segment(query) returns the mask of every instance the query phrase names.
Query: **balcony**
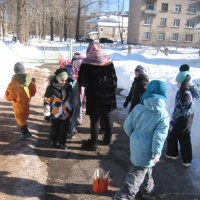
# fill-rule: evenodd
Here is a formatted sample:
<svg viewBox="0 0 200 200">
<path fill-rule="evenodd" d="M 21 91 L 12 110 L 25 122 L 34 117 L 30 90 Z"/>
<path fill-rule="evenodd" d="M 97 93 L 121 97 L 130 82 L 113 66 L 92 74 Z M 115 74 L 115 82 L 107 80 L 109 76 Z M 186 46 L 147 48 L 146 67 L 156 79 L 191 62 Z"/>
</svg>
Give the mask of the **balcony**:
<svg viewBox="0 0 200 200">
<path fill-rule="evenodd" d="M 145 9 L 144 12 L 144 14 L 152 15 L 156 15 L 156 11 L 154 10 Z"/>
</svg>

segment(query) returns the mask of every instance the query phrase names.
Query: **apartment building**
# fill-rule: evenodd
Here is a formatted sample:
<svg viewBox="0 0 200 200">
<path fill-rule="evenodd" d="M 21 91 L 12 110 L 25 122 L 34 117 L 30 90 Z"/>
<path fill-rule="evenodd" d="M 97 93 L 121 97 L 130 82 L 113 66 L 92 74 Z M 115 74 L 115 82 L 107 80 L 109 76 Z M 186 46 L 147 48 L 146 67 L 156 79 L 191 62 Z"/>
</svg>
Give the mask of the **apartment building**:
<svg viewBox="0 0 200 200">
<path fill-rule="evenodd" d="M 120 39 L 120 33 L 122 33 L 124 41 L 125 40 L 127 40 L 128 34 L 128 13 L 120 13 L 115 14 L 107 14 L 103 16 L 98 17 L 87 20 L 84 23 L 85 26 L 84 31 L 84 35 L 85 37 L 89 37 L 93 39 L 105 37 L 106 38 L 112 38 L 117 40 Z M 95 34 L 93 37 L 92 34 L 95 33 Z"/>
<path fill-rule="evenodd" d="M 128 37 L 128 44 L 140 44 L 144 45 L 167 46 L 174 46 L 185 47 L 189 46 L 194 47 L 200 47 L 200 33 L 195 29 L 196 25 L 200 23 L 200 0 L 130 0 L 129 6 Z"/>
</svg>

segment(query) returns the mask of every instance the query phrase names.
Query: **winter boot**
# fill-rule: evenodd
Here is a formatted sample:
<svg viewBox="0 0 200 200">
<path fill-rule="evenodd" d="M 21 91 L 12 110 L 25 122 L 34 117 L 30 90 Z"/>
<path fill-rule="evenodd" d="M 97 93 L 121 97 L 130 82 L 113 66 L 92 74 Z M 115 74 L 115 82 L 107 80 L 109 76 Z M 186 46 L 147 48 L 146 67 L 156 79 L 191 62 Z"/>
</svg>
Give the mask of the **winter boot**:
<svg viewBox="0 0 200 200">
<path fill-rule="evenodd" d="M 29 132 L 28 127 L 29 126 L 25 126 L 21 127 L 21 129 L 22 135 L 18 137 L 20 138 L 17 138 L 21 141 L 23 141 L 27 138 L 31 137 L 33 135 Z"/>
</svg>

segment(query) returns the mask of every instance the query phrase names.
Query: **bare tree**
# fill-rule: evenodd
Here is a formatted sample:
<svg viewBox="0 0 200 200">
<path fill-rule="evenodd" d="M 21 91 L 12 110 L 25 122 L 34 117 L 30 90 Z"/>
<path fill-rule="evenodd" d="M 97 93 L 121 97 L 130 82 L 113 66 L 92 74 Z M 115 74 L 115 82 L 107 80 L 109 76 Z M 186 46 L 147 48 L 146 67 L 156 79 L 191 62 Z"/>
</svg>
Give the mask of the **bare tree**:
<svg viewBox="0 0 200 200">
<path fill-rule="evenodd" d="M 119 16 L 118 14 L 119 26 L 119 31 L 121 42 L 122 45 L 123 43 L 123 29 L 124 29 L 123 25 L 123 21 L 124 17 L 123 19 L 124 7 L 124 0 L 123 0 L 122 9 L 120 12 L 120 4 L 119 0 L 118 1 L 118 12 Z M 121 14 L 121 18 L 120 16 Z"/>
<path fill-rule="evenodd" d="M 67 21 L 69 13 L 71 12 L 69 10 L 67 13 L 67 6 L 68 0 L 64 0 L 65 11 L 64 12 L 64 32 L 63 37 L 64 35 L 64 41 L 66 41 L 68 37 L 68 36 Z"/>
<path fill-rule="evenodd" d="M 76 33 L 75 37 L 77 42 L 79 41 L 79 25 L 80 27 L 79 23 L 80 19 L 81 7 L 81 0 L 78 0 L 78 8 L 77 15 L 76 28 Z"/>
<path fill-rule="evenodd" d="M 5 41 L 5 28 L 6 20 L 5 22 L 6 10 L 6 5 L 3 1 L 1 4 L 0 2 L 0 11 L 2 15 L 2 31 L 3 41 Z"/>
<path fill-rule="evenodd" d="M 90 1 L 78 0 L 78 6 L 77 13 L 76 28 L 76 32 L 75 37 L 76 41 L 79 41 L 79 37 L 80 33 L 79 34 L 80 23 L 81 11 L 83 8 L 87 8 L 94 4 L 96 4 L 100 6 L 102 5 L 102 0 L 94 0 Z"/>
<path fill-rule="evenodd" d="M 26 0 L 17 0 L 17 22 L 16 29 L 17 39 L 21 42 L 19 43 L 24 43 L 24 33 L 23 28 L 24 30 L 23 18 L 23 14 L 26 3 Z"/>
<path fill-rule="evenodd" d="M 60 41 L 64 36 L 64 40 L 67 40 L 68 37 L 74 38 L 75 37 L 78 42 L 81 33 L 83 34 L 83 21 L 89 17 L 86 15 L 82 15 L 81 11 L 90 11 L 91 7 L 95 5 L 95 9 L 100 11 L 101 3 L 110 0 L 73 0 L 75 1 L 67 0 L 6 0 L 9 20 L 8 25 L 8 31 L 13 33 L 13 37 L 17 34 L 17 39 L 22 43 L 27 43 L 30 36 L 34 37 L 38 37 L 42 39 L 46 39 L 46 35 L 50 35 L 52 41 L 55 34 L 60 37 Z"/>
</svg>

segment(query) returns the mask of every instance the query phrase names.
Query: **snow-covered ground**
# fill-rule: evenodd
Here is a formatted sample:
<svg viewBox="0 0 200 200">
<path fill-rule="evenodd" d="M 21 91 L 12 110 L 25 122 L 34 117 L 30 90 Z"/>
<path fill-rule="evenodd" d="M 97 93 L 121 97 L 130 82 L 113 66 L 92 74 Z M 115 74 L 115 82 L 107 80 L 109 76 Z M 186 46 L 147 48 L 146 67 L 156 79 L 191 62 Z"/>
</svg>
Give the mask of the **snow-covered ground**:
<svg viewBox="0 0 200 200">
<path fill-rule="evenodd" d="M 193 82 L 200 84 L 200 60 L 199 53 L 198 49 L 184 48 L 186 49 L 170 49 L 168 57 L 167 55 L 166 57 L 162 51 L 158 52 L 154 49 L 151 48 L 133 49 L 131 54 L 127 54 L 127 49 L 123 50 L 122 48 L 106 47 L 103 49 L 109 54 L 113 61 L 115 66 L 118 79 L 118 88 L 123 88 L 122 95 L 126 96 L 130 89 L 132 82 L 134 78 L 134 70 L 137 65 L 145 66 L 147 70 L 147 74 L 151 80 L 158 79 L 162 80 L 166 82 L 168 86 L 168 94 L 167 111 L 171 114 L 173 110 L 175 96 L 177 89 L 175 78 L 179 70 L 179 66 L 186 63 L 186 64 L 190 65 L 190 69 L 191 69 Z M 0 41 L 0 50 L 1 48 L 0 61 L 1 65 L 0 70 L 0 79 L 1 83 L 0 92 L 0 98 L 4 95 L 5 90 L 13 74 L 13 67 L 16 62 L 20 61 L 20 55 L 30 55 L 34 56 L 41 53 L 40 51 L 33 47 L 25 47 L 18 43 L 13 45 L 9 47 Z M 194 109 L 195 111 L 195 116 L 193 125 L 192 130 L 192 134 L 193 152 L 194 158 L 199 158 L 200 156 L 199 140 L 200 140 L 199 130 L 200 114 L 200 100 L 196 100 Z M 34 67 L 34 65 L 29 65 L 25 63 L 25 67 Z M 85 57 L 85 51 L 82 51 L 81 54 Z M 122 105 L 118 105 L 118 107 L 122 107 Z M 199 165 L 200 163 L 195 163 Z"/>
</svg>

